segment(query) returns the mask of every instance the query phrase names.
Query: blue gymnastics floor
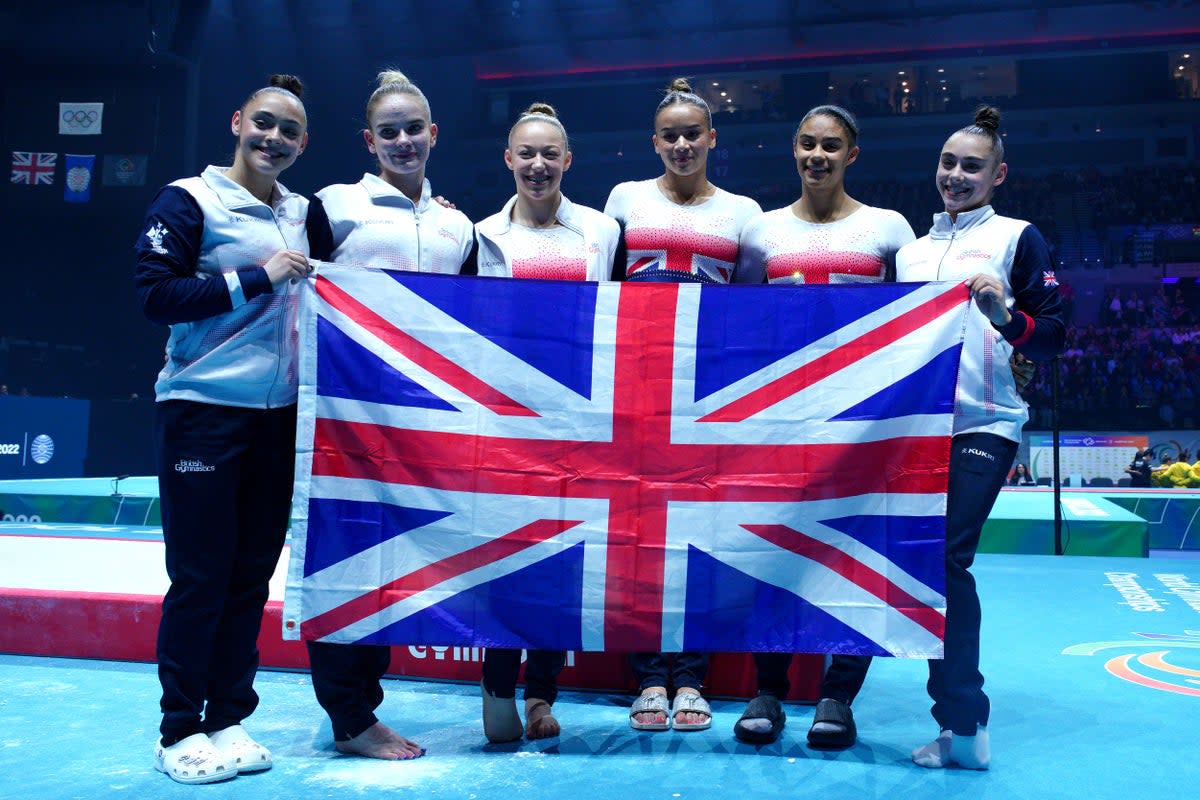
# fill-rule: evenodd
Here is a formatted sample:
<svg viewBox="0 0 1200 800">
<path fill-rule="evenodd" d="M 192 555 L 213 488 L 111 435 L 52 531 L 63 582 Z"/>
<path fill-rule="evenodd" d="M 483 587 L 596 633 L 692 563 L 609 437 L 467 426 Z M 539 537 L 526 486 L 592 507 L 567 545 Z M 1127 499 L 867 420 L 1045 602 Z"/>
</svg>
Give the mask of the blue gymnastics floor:
<svg viewBox="0 0 1200 800">
<path fill-rule="evenodd" d="M 911 764 L 908 751 L 936 735 L 924 689 L 925 663 L 917 661 L 877 661 L 855 706 L 860 738 L 855 748 L 837 754 L 812 751 L 803 744 L 812 706 L 788 705 L 789 723 L 779 743 L 758 748 L 738 743 L 730 733 L 743 703 L 715 701 L 713 729 L 699 733 L 636 733 L 627 726 L 628 696 L 564 692 L 555 708 L 565 733 L 556 740 L 492 747 L 483 740 L 478 689 L 472 685 L 388 680 L 381 719 L 428 748 L 428 756 L 413 762 L 378 762 L 339 756 L 332 748 L 329 726 L 313 699 L 307 674 L 263 671 L 256 682 L 263 702 L 246 727 L 276 753 L 275 769 L 199 788 L 178 785 L 153 770 L 151 755 L 157 724 L 157 683 L 153 665 L 0 655 L 0 798 L 51 800 L 136 797 L 295 798 L 423 797 L 481 800 L 535 796 L 584 800 L 760 797 L 883 798 L 1181 798 L 1195 796 L 1200 782 L 1196 722 L 1200 708 L 1200 590 L 1200 560 L 981 555 L 976 570 L 984 603 L 984 669 L 992 702 L 993 768 L 987 773 L 924 770 Z"/>
</svg>

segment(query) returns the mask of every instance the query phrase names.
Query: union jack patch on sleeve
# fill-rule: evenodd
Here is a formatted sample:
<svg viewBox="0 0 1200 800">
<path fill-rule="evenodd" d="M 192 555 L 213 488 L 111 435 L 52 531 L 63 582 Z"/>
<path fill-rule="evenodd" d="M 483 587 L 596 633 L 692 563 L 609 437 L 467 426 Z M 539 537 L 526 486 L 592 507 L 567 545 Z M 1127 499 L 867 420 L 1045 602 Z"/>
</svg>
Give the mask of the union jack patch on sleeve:
<svg viewBox="0 0 1200 800">
<path fill-rule="evenodd" d="M 1043 271 L 1043 284 L 1047 287 L 1056 287 L 1060 285 L 1056 278 L 1054 271 Z"/>
</svg>

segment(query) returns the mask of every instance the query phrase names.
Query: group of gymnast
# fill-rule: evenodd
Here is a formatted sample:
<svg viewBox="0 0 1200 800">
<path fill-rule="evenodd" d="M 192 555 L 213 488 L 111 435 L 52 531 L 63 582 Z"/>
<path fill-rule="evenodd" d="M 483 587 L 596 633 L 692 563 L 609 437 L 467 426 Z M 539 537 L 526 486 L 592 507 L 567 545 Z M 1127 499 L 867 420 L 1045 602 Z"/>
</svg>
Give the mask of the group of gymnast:
<svg viewBox="0 0 1200 800">
<path fill-rule="evenodd" d="M 929 661 L 928 689 L 939 734 L 911 754 L 921 767 L 988 768 L 990 706 L 979 665 L 980 609 L 971 567 L 982 528 L 1013 461 L 1027 413 L 1008 362 L 1014 354 L 1045 361 L 1064 347 L 1064 321 L 1047 245 L 1033 224 L 996 214 L 990 201 L 1008 173 L 996 108 L 980 106 L 970 124 L 952 132 L 936 154 L 935 185 L 941 204 L 928 233 L 918 239 L 900 213 L 863 204 L 846 193 L 845 175 L 858 156 L 859 123 L 849 109 L 820 104 L 801 116 L 791 139 L 800 192 L 794 203 L 765 213 L 754 199 L 722 190 L 708 179 L 707 159 L 718 138 L 710 108 L 683 78 L 672 81 L 654 112 L 651 142 L 664 167 L 661 176 L 616 184 L 602 212 L 569 201 L 561 185 L 574 160 L 565 124 L 550 105 L 534 102 L 512 124 L 503 157 L 516 191 L 498 212 L 476 223 L 433 193 L 425 171 L 439 132 L 424 93 L 402 73 L 388 69 L 367 101 L 363 140 L 377 167 L 355 183 L 330 185 L 306 199 L 277 181 L 309 145 L 302 84 L 293 76 L 275 75 L 234 110 L 229 127 L 237 143 L 233 162 L 169 184 L 153 198 L 137 240 L 135 286 L 145 315 L 170 328 L 164 367 L 157 377 L 155 435 L 169 588 L 156 641 L 162 717 L 154 766 L 179 783 L 209 783 L 272 767 L 273 755 L 241 725 L 256 708 L 257 640 L 270 579 L 281 554 L 291 511 L 297 414 L 298 293 L 317 260 L 384 269 L 558 280 L 782 284 L 900 281 L 961 281 L 972 296 L 955 405 L 945 523 L 946 610 L 944 658 Z M 330 718 L 335 749 L 343 753 L 395 761 L 421 757 L 426 749 L 377 719 L 390 652 L 388 646 L 311 641 L 307 644 L 316 699 Z M 524 666 L 524 720 L 515 702 L 522 652 L 489 647 L 481 675 L 483 730 L 490 743 L 554 737 L 563 729 L 553 710 L 565 652 L 530 649 Z M 708 653 L 630 653 L 638 690 L 628 720 L 635 731 L 696 731 L 710 728 L 713 713 L 702 694 L 710 665 Z M 807 738 L 813 748 L 852 747 L 858 737 L 851 708 L 872 662 L 868 656 L 831 656 Z M 758 690 L 733 728 L 739 741 L 773 743 L 783 730 L 791 653 L 755 653 Z"/>
</svg>

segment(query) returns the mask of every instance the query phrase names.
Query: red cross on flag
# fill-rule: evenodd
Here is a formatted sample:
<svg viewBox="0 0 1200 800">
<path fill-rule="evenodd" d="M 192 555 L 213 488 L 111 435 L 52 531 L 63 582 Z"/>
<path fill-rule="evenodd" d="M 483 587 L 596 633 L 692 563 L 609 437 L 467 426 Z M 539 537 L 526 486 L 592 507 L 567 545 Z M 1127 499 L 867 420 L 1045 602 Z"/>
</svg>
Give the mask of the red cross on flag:
<svg viewBox="0 0 1200 800">
<path fill-rule="evenodd" d="M 927 657 L 940 655 L 944 619 L 943 522 L 953 402 L 968 294 L 962 283 L 791 287 L 562 282 L 433 275 L 322 265 L 302 297 L 300 423 L 285 636 L 337 642 L 524 647 L 614 651 L 687 650 L 844 652 Z"/>
</svg>

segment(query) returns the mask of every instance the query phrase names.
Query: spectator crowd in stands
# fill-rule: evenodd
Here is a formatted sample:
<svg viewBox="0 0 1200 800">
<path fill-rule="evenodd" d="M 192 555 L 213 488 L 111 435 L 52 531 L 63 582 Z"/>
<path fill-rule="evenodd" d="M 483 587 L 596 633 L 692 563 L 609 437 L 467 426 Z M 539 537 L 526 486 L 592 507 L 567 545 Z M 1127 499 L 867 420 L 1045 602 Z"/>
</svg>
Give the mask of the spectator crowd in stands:
<svg viewBox="0 0 1200 800">
<path fill-rule="evenodd" d="M 1095 171 L 1088 171 L 1085 185 L 1096 191 L 1093 201 L 1093 221 L 1099 228 L 1111 225 L 1192 224 L 1200 224 L 1200 166 L 1194 165 L 1143 166 L 1127 166 L 1121 174 L 1105 175 Z"/>
<path fill-rule="evenodd" d="M 1186 324 L 1169 327 L 1123 322 L 1117 326 L 1068 329 L 1067 348 L 1061 360 L 1059 394 L 1059 417 L 1062 428 L 1106 430 L 1196 428 L 1200 418 L 1200 324 Z M 1031 427 L 1051 428 L 1051 369 L 1042 364 L 1024 394 L 1031 407 Z"/>
<path fill-rule="evenodd" d="M 1107 291 L 1101 310 L 1103 324 L 1108 327 L 1118 327 L 1125 325 L 1140 329 L 1185 326 L 1199 321 L 1194 304 L 1189 301 L 1183 285 L 1159 286 L 1152 291 L 1145 289 L 1113 287 Z"/>
</svg>

